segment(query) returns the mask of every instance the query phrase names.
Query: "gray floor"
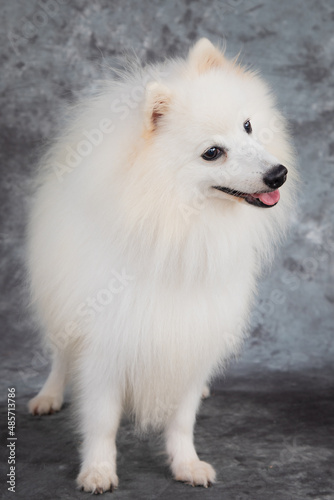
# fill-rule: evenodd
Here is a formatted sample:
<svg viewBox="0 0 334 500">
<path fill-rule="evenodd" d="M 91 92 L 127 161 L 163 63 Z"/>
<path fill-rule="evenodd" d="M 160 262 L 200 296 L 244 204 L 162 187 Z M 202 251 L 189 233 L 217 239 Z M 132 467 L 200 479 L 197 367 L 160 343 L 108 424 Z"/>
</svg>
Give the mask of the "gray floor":
<svg viewBox="0 0 334 500">
<path fill-rule="evenodd" d="M 157 439 L 140 440 L 134 436 L 131 425 L 125 422 L 120 431 L 118 465 L 121 486 L 113 497 L 128 499 L 222 498 L 226 500 L 279 500 L 334 500 L 333 342 L 334 296 L 334 195 L 334 74 L 334 2 L 232 0 L 226 1 L 106 1 L 20 1 L 1 3 L 0 47 L 1 71 L 0 121 L 1 125 L 1 214 L 1 344 L 0 391 L 3 434 L 1 444 L 6 445 L 6 409 L 7 387 L 15 387 L 17 394 L 17 472 L 16 495 L 7 492 L 6 479 L 8 450 L 2 445 L 1 475 L 3 498 L 38 499 L 62 499 L 89 498 L 75 490 L 75 478 L 78 471 L 77 437 L 72 426 L 69 401 L 61 413 L 43 418 L 27 416 L 26 402 L 39 388 L 48 369 L 46 356 L 38 346 L 35 327 L 26 309 L 26 293 L 22 285 L 24 253 L 23 249 L 26 203 L 31 177 L 41 146 L 52 130 L 60 109 L 96 77 L 104 76 L 108 65 L 119 66 L 123 51 L 134 49 L 145 61 L 186 51 L 192 42 L 204 35 L 216 41 L 226 38 L 228 54 L 234 55 L 241 50 L 244 61 L 260 69 L 276 90 L 280 104 L 290 121 L 301 168 L 302 184 L 299 194 L 299 207 L 289 239 L 280 251 L 270 274 L 262 281 L 258 304 L 253 316 L 251 335 L 239 360 L 233 363 L 223 379 L 216 380 L 212 397 L 203 403 L 198 419 L 196 438 L 199 455 L 216 466 L 219 482 L 209 490 L 189 487 L 172 481 Z"/>
</svg>

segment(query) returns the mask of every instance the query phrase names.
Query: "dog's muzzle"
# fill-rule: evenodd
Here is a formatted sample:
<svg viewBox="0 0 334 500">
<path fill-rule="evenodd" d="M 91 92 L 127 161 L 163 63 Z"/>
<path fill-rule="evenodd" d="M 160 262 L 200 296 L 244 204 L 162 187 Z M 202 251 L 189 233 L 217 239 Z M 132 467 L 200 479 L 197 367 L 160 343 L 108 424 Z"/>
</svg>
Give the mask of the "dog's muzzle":
<svg viewBox="0 0 334 500">
<path fill-rule="evenodd" d="M 243 199 L 248 203 L 257 207 L 267 208 L 275 206 L 278 202 L 280 198 L 280 193 L 278 188 L 284 184 L 287 178 L 288 171 L 286 167 L 282 165 L 277 165 L 273 167 L 264 175 L 263 180 L 264 184 L 269 188 L 269 190 L 256 193 L 245 193 L 229 188 L 222 186 L 213 186 L 213 188 L 235 197 Z"/>
</svg>

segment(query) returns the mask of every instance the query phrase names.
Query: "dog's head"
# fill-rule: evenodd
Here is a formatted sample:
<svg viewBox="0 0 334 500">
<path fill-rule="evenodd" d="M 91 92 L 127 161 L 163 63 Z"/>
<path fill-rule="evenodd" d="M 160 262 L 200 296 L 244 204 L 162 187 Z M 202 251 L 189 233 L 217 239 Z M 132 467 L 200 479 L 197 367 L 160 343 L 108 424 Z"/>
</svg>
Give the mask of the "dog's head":
<svg viewBox="0 0 334 500">
<path fill-rule="evenodd" d="M 275 108 L 274 99 L 265 83 L 253 72 L 242 68 L 237 62 L 226 59 L 223 53 L 206 39 L 201 39 L 192 49 L 184 62 L 177 61 L 171 68 L 167 78 L 152 82 L 147 85 L 144 111 L 146 135 L 155 151 L 157 167 L 173 172 L 176 185 L 188 202 L 197 190 L 207 197 L 217 196 L 230 201 L 241 201 L 260 207 L 272 207 L 277 204 L 280 198 L 279 188 L 285 183 L 292 154 L 285 132 L 284 120 Z"/>
</svg>

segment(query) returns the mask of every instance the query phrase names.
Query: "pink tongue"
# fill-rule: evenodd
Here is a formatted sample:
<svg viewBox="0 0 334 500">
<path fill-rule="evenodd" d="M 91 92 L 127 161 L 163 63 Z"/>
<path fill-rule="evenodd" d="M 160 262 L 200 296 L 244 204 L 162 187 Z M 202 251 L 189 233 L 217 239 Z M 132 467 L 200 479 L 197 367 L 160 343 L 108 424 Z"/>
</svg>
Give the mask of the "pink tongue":
<svg viewBox="0 0 334 500">
<path fill-rule="evenodd" d="M 280 197 L 280 193 L 278 189 L 272 192 L 254 194 L 253 196 L 259 199 L 265 204 L 270 206 L 275 204 L 279 201 Z"/>
</svg>

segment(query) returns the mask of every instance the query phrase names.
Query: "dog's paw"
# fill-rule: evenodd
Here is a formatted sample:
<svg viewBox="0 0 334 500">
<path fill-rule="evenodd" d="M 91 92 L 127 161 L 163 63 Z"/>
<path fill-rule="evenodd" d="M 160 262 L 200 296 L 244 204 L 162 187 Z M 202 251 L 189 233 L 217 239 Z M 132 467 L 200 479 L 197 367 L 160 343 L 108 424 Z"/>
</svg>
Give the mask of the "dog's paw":
<svg viewBox="0 0 334 500">
<path fill-rule="evenodd" d="M 181 481 L 194 486 L 202 486 L 207 488 L 212 485 L 215 481 L 216 475 L 215 471 L 211 465 L 203 461 L 197 460 L 193 460 L 195 461 L 181 463 L 176 466 L 172 467 L 174 477 L 177 481 Z"/>
<path fill-rule="evenodd" d="M 96 463 L 89 466 L 84 466 L 81 471 L 77 479 L 77 483 L 78 487 L 87 492 L 91 492 L 97 494 L 101 494 L 106 491 L 112 491 L 118 487 L 118 478 L 115 471 L 115 467 L 111 463 L 107 462 L 99 462 L 101 463 Z"/>
<path fill-rule="evenodd" d="M 210 387 L 207 385 L 205 385 L 202 390 L 202 396 L 201 394 L 202 399 L 205 399 L 209 397 L 210 395 Z"/>
<path fill-rule="evenodd" d="M 62 396 L 58 396 L 46 395 L 39 394 L 28 402 L 28 406 L 29 412 L 34 415 L 52 414 L 53 413 L 60 410 L 63 402 Z"/>
</svg>

